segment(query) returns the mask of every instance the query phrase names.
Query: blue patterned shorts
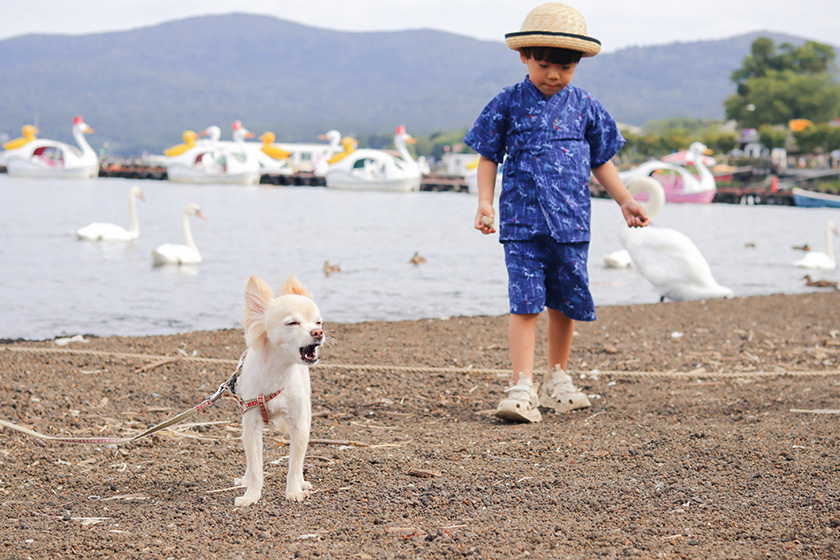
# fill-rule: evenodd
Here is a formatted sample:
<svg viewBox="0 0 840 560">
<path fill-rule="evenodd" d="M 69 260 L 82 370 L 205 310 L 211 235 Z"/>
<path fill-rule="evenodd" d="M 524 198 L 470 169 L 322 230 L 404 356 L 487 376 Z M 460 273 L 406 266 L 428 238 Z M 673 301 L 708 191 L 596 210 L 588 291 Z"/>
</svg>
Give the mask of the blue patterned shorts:
<svg viewBox="0 0 840 560">
<path fill-rule="evenodd" d="M 546 307 L 560 311 L 569 318 L 579 321 L 594 321 L 596 317 L 594 303 L 589 287 L 587 264 L 589 243 L 558 243 L 550 237 L 541 237 L 536 239 L 523 241 L 507 241 L 503 243 L 508 274 L 510 309 L 512 314 L 524 314 L 539 313 Z"/>
</svg>

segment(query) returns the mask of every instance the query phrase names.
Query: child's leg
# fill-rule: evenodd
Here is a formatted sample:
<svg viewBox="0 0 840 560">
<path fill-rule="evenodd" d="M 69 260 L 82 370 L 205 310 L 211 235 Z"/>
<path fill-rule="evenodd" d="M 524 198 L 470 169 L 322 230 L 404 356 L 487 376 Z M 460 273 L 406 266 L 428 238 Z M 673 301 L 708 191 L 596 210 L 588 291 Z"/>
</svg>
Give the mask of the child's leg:
<svg viewBox="0 0 840 560">
<path fill-rule="evenodd" d="M 575 387 L 570 376 L 565 372 L 569 357 L 575 322 L 559 310 L 548 308 L 548 345 L 549 365 L 544 382 L 540 388 L 540 405 L 551 408 L 560 413 L 591 406 L 588 398 L 579 388 Z"/>
<path fill-rule="evenodd" d="M 509 344 L 515 384 L 519 384 L 525 381 L 531 385 L 533 378 L 533 368 L 534 360 L 536 325 L 539 314 L 511 314 L 509 326 Z"/>
<path fill-rule="evenodd" d="M 558 310 L 548 308 L 548 326 L 547 330 L 548 346 L 548 375 L 558 364 L 564 370 L 566 370 L 571 348 L 574 329 L 574 321 Z"/>
<path fill-rule="evenodd" d="M 514 376 L 514 385 L 505 390 L 506 397 L 501 400 L 496 411 L 496 416 L 508 421 L 523 422 L 538 422 L 542 419 L 539 407 L 538 384 L 533 383 L 533 373 L 536 325 L 539 314 L 544 307 L 545 290 L 541 264 L 538 257 L 540 252 L 534 242 L 528 241 L 504 242 L 506 264 L 509 278 L 508 287 L 510 303 L 509 341 L 510 353 Z"/>
<path fill-rule="evenodd" d="M 542 419 L 539 408 L 538 384 L 533 384 L 533 370 L 536 326 L 538 314 L 534 313 L 524 314 L 511 313 L 510 318 L 509 331 L 510 353 L 515 379 L 515 384 L 504 392 L 508 395 L 499 404 L 496 411 L 496 416 L 505 420 L 519 422 L 538 422 Z"/>
</svg>

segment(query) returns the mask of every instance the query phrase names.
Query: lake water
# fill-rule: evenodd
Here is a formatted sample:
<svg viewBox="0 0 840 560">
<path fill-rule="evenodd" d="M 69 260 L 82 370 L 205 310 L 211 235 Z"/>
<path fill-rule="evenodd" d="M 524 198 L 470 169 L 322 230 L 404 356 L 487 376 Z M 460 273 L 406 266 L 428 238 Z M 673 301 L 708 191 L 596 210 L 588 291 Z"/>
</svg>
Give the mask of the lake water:
<svg viewBox="0 0 840 560">
<path fill-rule="evenodd" d="M 290 272 L 295 274 L 314 294 L 327 323 L 505 314 L 508 310 L 503 252 L 496 236 L 483 236 L 471 227 L 477 198 L 465 193 L 409 193 L 345 192 L 312 187 L 198 186 L 119 179 L 76 181 L 16 179 L 3 174 L 0 181 L 0 338 L 42 339 L 80 333 L 104 336 L 160 334 L 239 327 L 245 283 L 252 274 L 261 276 L 276 290 Z M 838 210 L 764 206 L 667 204 L 656 225 L 678 229 L 692 238 L 709 261 L 718 282 L 733 289 L 737 297 L 777 293 L 804 293 L 804 271 L 791 264 L 803 254 L 791 247 L 807 243 L 816 250 L 825 251 L 824 223 L 830 218 L 840 223 Z M 593 204 L 593 237 L 590 249 L 591 286 L 597 306 L 658 302 L 658 293 L 634 271 L 605 269 L 601 256 L 621 247 L 615 235 L 622 219 L 613 201 L 594 199 Z M 187 203 L 199 203 L 207 220 L 192 219 L 192 232 L 205 261 L 193 267 L 153 267 L 150 249 L 167 242 L 181 243 L 180 212 Z M 143 188 L 147 202 L 139 202 L 140 239 L 130 243 L 95 243 L 78 241 L 71 232 L 95 220 L 128 226 L 128 189 L 137 183 Z M 325 260 L 341 266 L 342 271 L 328 276 L 322 271 Z M 815 271 L 814 277 L 838 280 L 838 271 Z M 415 250 L 428 260 L 417 267 L 409 262 Z"/>
</svg>

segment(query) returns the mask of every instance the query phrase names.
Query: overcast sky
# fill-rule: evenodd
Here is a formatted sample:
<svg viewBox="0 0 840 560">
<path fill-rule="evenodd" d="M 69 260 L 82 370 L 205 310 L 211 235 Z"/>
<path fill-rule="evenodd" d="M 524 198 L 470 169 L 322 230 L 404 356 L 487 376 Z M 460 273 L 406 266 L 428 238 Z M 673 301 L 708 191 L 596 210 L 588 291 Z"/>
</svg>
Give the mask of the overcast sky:
<svg viewBox="0 0 840 560">
<path fill-rule="evenodd" d="M 528 11 L 542 2 L 517 0 L 143 0 L 38 0 L 6 2 L 0 12 L 0 39 L 33 33 L 80 34 L 131 29 L 199 15 L 241 12 L 270 15 L 308 25 L 337 30 L 356 31 L 374 31 L 428 28 L 452 32 L 480 39 L 502 41 L 505 33 L 517 30 Z M 840 3 L 836 0 L 801 0 L 794 2 L 779 2 L 771 0 L 706 0 L 702 1 L 658 0 L 579 0 L 570 4 L 581 10 L 587 22 L 589 34 L 602 42 L 604 53 L 626 47 L 725 38 L 754 31 L 778 31 L 836 45 L 840 44 Z"/>
</svg>

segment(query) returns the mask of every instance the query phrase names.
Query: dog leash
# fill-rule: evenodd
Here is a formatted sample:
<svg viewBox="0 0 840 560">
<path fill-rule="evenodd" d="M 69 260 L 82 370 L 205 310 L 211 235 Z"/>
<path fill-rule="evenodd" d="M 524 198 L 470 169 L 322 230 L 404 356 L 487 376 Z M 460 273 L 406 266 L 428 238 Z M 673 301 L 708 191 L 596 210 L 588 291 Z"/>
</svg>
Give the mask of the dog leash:
<svg viewBox="0 0 840 560">
<path fill-rule="evenodd" d="M 259 406 L 264 422 L 268 423 L 268 414 L 265 404 L 281 393 L 282 389 L 267 396 L 260 396 L 255 399 L 245 401 L 235 393 L 235 386 L 241 371 L 247 352 L 247 348 L 241 356 L 235 370 L 229 378 L 217 388 L 213 394 L 207 397 L 199 404 L 167 420 L 131 437 L 118 438 L 72 437 L 52 436 L 0 419 L 0 426 L 8 428 L 40 439 L 65 443 L 106 445 L 111 444 L 122 444 L 134 441 L 153 434 L 190 418 L 196 414 L 205 410 L 211 406 L 227 392 L 237 401 L 242 414 L 255 406 Z"/>
</svg>

